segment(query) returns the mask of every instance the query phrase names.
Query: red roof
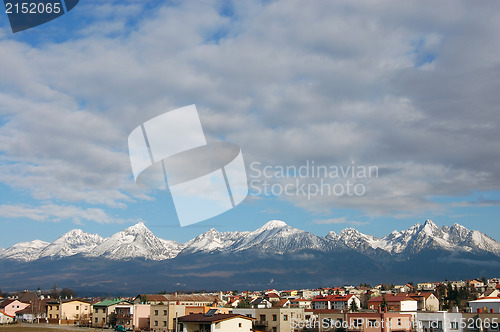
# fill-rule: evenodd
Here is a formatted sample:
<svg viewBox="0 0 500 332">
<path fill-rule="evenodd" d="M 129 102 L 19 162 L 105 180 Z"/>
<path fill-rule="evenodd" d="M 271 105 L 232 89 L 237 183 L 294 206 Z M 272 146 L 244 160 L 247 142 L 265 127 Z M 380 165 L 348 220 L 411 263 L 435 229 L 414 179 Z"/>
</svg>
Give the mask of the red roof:
<svg viewBox="0 0 500 332">
<path fill-rule="evenodd" d="M 0 313 L 4 315 L 12 318 L 15 319 L 15 316 L 13 316 L 9 315 L 2 311 L 0 311 Z"/>
</svg>

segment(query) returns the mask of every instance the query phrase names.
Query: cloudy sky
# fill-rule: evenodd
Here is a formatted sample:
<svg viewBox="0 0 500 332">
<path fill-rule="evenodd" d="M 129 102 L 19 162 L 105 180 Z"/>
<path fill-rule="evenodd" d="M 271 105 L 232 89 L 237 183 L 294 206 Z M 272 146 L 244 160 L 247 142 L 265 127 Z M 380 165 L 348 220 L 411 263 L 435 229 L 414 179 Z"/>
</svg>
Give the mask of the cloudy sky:
<svg viewBox="0 0 500 332">
<path fill-rule="evenodd" d="M 254 230 L 270 219 L 282 219 L 292 226 L 320 235 L 350 227 L 379 237 L 430 218 L 440 226 L 456 223 L 485 232 L 500 241 L 500 87 L 500 3 L 496 1 L 475 2 L 459 1 L 279 1 L 210 1 L 82 0 L 71 12 L 39 27 L 12 34 L 6 14 L 0 15 L 0 236 L 0 248 L 36 238 L 50 242 L 73 227 L 107 236 L 142 220 L 159 237 L 183 242 L 212 227 L 221 231 Z M 143 122 L 165 112 L 191 104 L 197 106 L 206 136 L 211 140 L 224 140 L 240 145 L 251 182 L 249 197 L 235 209 L 190 227 L 180 228 L 169 192 L 141 189 L 134 184 L 126 141 L 131 131 Z M 297 181 L 297 177 L 263 176 L 258 170 L 298 167 L 309 164 L 327 167 L 376 167 L 378 176 L 325 178 L 326 184 L 345 186 L 347 179 L 363 186 L 363 195 L 305 193 L 262 193 L 263 179 L 276 189 Z M 299 185 L 321 184 L 321 178 L 301 177 Z"/>
</svg>

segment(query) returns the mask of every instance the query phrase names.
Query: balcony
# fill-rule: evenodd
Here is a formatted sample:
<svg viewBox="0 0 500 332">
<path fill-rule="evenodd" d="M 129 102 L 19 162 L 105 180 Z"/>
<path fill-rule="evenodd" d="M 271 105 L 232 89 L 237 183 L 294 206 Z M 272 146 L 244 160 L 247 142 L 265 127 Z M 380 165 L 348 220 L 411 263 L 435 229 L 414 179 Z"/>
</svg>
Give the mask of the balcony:
<svg viewBox="0 0 500 332">
<path fill-rule="evenodd" d="M 268 325 L 268 321 L 262 320 L 260 321 L 256 321 L 254 322 L 254 326 L 256 326 L 267 327 Z"/>
</svg>

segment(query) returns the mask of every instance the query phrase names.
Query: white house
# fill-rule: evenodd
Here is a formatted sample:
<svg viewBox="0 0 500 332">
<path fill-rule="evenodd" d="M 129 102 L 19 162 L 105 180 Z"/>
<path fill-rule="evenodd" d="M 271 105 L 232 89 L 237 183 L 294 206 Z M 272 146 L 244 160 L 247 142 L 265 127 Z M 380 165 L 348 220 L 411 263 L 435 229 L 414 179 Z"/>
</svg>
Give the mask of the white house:
<svg viewBox="0 0 500 332">
<path fill-rule="evenodd" d="M 459 323 L 463 321 L 462 317 L 462 313 L 454 313 L 442 311 L 437 312 L 417 312 L 416 317 L 416 332 L 430 332 L 434 331 L 445 332 L 463 332 L 463 325 Z"/>
<path fill-rule="evenodd" d="M 475 313 L 479 312 L 490 313 L 500 313 L 500 298 L 483 298 L 473 301 L 469 301 L 469 307 L 471 308 L 471 312 Z"/>
<path fill-rule="evenodd" d="M 206 331 L 229 332 L 252 332 L 252 318 L 246 316 L 234 314 L 217 314 L 213 315 L 201 314 L 190 314 L 192 315 L 183 316 L 178 318 L 179 326 L 180 327 L 179 331 L 185 332 Z"/>
<path fill-rule="evenodd" d="M 343 295 L 335 295 L 319 296 L 315 297 L 312 301 L 312 305 L 313 309 L 329 309 L 346 310 L 351 308 L 353 302 L 355 302 L 358 309 L 362 308 L 361 307 L 361 303 L 358 297 L 352 294 L 341 296 Z"/>
<path fill-rule="evenodd" d="M 9 315 L 2 311 L 0 311 L 0 324 L 6 324 L 13 323 L 15 319 L 15 316 L 13 316 Z"/>
</svg>

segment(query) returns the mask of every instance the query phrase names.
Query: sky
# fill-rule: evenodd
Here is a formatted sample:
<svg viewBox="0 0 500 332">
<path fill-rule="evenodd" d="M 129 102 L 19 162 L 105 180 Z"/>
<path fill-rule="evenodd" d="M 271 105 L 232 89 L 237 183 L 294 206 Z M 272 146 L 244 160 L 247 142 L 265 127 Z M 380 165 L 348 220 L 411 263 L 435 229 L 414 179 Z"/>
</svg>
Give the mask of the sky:
<svg viewBox="0 0 500 332">
<path fill-rule="evenodd" d="M 271 219 L 281 219 L 291 226 L 320 235 L 350 227 L 380 237 L 431 218 L 439 226 L 458 223 L 500 240 L 500 86 L 500 3 L 496 1 L 340 1 L 254 0 L 224 1 L 82 0 L 72 11 L 46 24 L 17 33 L 11 31 L 6 13 L 0 13 L 0 248 L 6 248 L 18 242 L 39 239 L 50 242 L 73 228 L 108 236 L 140 221 L 161 238 L 185 242 L 213 227 L 220 231 L 255 230 Z M 237 143 L 245 161 L 250 190 L 247 198 L 232 210 L 202 222 L 181 228 L 169 191 L 138 188 L 134 181 L 127 146 L 128 135 L 140 124 L 163 113 L 195 103 L 207 140 Z M 314 166 L 329 172 L 313 177 Z M 322 186 L 333 191 L 316 192 Z"/>
</svg>

